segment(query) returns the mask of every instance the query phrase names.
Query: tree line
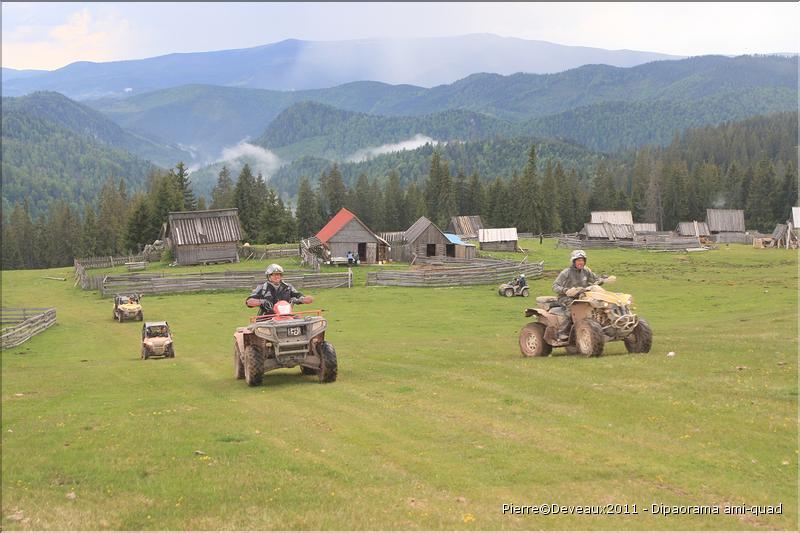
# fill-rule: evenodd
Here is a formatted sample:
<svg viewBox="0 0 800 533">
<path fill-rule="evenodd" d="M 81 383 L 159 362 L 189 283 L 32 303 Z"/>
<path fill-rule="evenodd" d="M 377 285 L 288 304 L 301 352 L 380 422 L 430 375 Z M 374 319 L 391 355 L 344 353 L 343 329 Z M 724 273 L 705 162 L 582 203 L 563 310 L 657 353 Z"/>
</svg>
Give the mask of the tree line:
<svg viewBox="0 0 800 533">
<path fill-rule="evenodd" d="M 81 214 L 63 200 L 34 220 L 26 202 L 16 204 L 3 215 L 3 269 L 36 268 L 69 265 L 74 257 L 133 253 L 157 239 L 170 211 L 237 207 L 245 241 L 253 243 L 290 243 L 314 234 L 342 207 L 350 209 L 374 231 L 403 231 L 420 216 L 427 216 L 444 230 L 454 215 L 481 215 L 487 227 L 516 227 L 520 232 L 567 233 L 579 231 L 593 210 L 632 210 L 636 222 L 655 222 L 661 230 L 674 229 L 679 221 L 705 220 L 707 208 L 744 209 L 747 228 L 768 232 L 787 219 L 792 206 L 798 205 L 798 183 L 794 155 L 796 147 L 797 113 L 788 113 L 688 131 L 664 148 L 647 147 L 617 159 L 600 159 L 590 172 L 565 166 L 553 157 L 541 162 L 537 144 L 529 146 L 525 165 L 508 176 L 485 176 L 452 168 L 440 148 L 432 149 L 426 174 L 404 182 L 397 171 L 389 171 L 384 180 L 369 179 L 364 172 L 348 187 L 337 164 L 330 165 L 314 183 L 307 176 L 300 179 L 294 209 L 245 164 L 235 181 L 226 166 L 221 169 L 208 206 L 205 197 L 195 198 L 188 170 L 182 162 L 169 171 L 151 170 L 145 191 L 129 194 L 124 180 L 109 178 L 102 186 L 96 206 L 86 205 Z"/>
</svg>

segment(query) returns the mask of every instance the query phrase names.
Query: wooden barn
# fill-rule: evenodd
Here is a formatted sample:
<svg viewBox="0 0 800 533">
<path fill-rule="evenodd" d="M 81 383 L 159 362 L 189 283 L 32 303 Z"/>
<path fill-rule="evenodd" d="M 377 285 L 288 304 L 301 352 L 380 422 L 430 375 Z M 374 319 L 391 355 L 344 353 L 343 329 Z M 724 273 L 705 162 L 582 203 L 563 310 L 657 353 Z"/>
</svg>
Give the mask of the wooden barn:
<svg viewBox="0 0 800 533">
<path fill-rule="evenodd" d="M 389 246 L 387 242 L 372 231 L 354 214 L 343 207 L 315 236 L 324 246 L 328 260 L 336 262 L 346 261 L 348 251 L 352 252 L 364 264 L 374 264 L 388 260 L 387 254 Z"/>
<path fill-rule="evenodd" d="M 658 232 L 656 223 L 636 223 L 636 221 L 633 225 L 634 227 L 634 231 L 637 235 L 642 234 L 649 234 Z"/>
<path fill-rule="evenodd" d="M 227 262 L 238 262 L 237 248 L 242 236 L 238 215 L 238 210 L 234 208 L 202 211 L 170 212 L 163 232 L 162 239 L 172 251 L 174 260 L 180 265 L 190 265 Z"/>
<path fill-rule="evenodd" d="M 720 243 L 735 243 L 752 244 L 752 238 L 748 238 L 746 234 L 744 215 L 744 211 L 735 209 L 707 209 L 707 226 L 715 242 Z"/>
<path fill-rule="evenodd" d="M 477 252 L 475 245 L 463 242 L 458 235 L 450 233 L 444 233 L 445 237 L 448 239 L 449 243 L 446 244 L 446 256 L 451 258 L 471 260 L 476 258 Z"/>
<path fill-rule="evenodd" d="M 447 230 L 448 233 L 457 235 L 462 239 L 478 239 L 478 230 L 485 228 L 483 222 L 479 215 L 475 215 L 473 216 L 459 216 L 451 217 Z"/>
<path fill-rule="evenodd" d="M 478 232 L 479 245 L 481 250 L 494 251 L 505 251 L 516 252 L 518 249 L 518 237 L 516 227 L 510 228 L 500 228 L 480 229 Z"/>
<path fill-rule="evenodd" d="M 410 256 L 429 257 L 446 256 L 447 252 L 447 246 L 450 242 L 441 230 L 430 220 L 423 216 L 418 219 L 414 224 L 405 231 L 404 238 L 407 247 L 409 251 Z"/>
</svg>

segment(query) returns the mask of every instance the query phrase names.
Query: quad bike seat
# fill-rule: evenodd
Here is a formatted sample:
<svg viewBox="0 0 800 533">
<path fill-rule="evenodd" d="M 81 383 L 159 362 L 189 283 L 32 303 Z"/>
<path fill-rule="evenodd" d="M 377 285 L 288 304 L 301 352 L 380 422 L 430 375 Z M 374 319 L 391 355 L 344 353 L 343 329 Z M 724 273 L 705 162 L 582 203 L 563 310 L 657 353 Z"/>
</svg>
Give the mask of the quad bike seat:
<svg viewBox="0 0 800 533">
<path fill-rule="evenodd" d="M 547 296 L 540 296 L 536 298 L 536 303 L 546 310 L 555 312 L 562 307 L 559 303 L 557 297 Z"/>
</svg>

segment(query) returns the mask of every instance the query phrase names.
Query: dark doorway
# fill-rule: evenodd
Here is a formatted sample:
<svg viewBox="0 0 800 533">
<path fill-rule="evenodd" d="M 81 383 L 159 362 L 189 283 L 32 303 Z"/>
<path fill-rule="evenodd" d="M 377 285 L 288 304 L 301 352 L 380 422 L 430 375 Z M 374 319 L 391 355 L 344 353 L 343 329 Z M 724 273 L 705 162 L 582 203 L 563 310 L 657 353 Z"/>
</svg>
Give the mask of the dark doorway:
<svg viewBox="0 0 800 533">
<path fill-rule="evenodd" d="M 436 254 L 436 244 L 427 244 L 426 249 L 426 254 L 428 257 L 435 256 Z"/>
<path fill-rule="evenodd" d="M 455 244 L 447 244 L 446 247 L 446 256 L 455 258 L 456 257 L 455 250 Z"/>
<path fill-rule="evenodd" d="M 367 244 L 365 243 L 358 243 L 358 252 L 359 262 L 361 263 L 365 263 L 367 258 Z"/>
</svg>

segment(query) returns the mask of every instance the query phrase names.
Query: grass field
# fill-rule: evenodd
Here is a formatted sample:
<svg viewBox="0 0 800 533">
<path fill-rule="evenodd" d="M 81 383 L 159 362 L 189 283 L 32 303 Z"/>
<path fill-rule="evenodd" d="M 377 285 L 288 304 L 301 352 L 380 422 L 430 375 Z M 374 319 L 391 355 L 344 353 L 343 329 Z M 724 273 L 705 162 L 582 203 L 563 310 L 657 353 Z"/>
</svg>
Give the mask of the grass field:
<svg viewBox="0 0 800 533">
<path fill-rule="evenodd" d="M 797 529 L 798 523 L 798 252 L 732 245 L 696 255 L 623 250 L 589 251 L 589 265 L 596 272 L 618 275 L 617 290 L 631 293 L 655 332 L 650 355 L 627 355 L 622 343 L 608 344 L 603 358 L 567 357 L 558 349 L 551 358 L 521 359 L 516 339 L 531 299 L 498 297 L 493 286 L 432 289 L 364 288 L 364 269 L 357 269 L 356 288 L 314 291 L 315 306 L 327 309 L 328 337 L 339 353 L 339 381 L 322 386 L 296 369 L 266 374 L 263 387 L 251 388 L 233 378 L 232 331 L 253 313 L 244 306 L 245 291 L 144 297 L 145 320 L 168 319 L 175 333 L 176 359 L 138 359 L 140 322 L 118 324 L 111 320 L 112 301 L 73 287 L 71 269 L 2 273 L 3 307 L 57 307 L 58 324 L 21 346 L 2 353 L 2 529 L 175 530 L 359 529 L 424 530 L 602 529 L 721 530 Z M 501 506 L 552 504 L 577 506 L 622 504 L 638 514 L 504 514 Z M 549 294 L 555 272 L 567 264 L 569 251 L 526 241 L 531 260 L 545 260 L 545 277 L 531 282 L 533 294 Z M 720 515 L 653 513 L 653 506 L 719 505 Z M 724 505 L 782 506 L 780 515 L 726 515 Z M 43 276 L 67 276 L 64 283 Z"/>
</svg>

